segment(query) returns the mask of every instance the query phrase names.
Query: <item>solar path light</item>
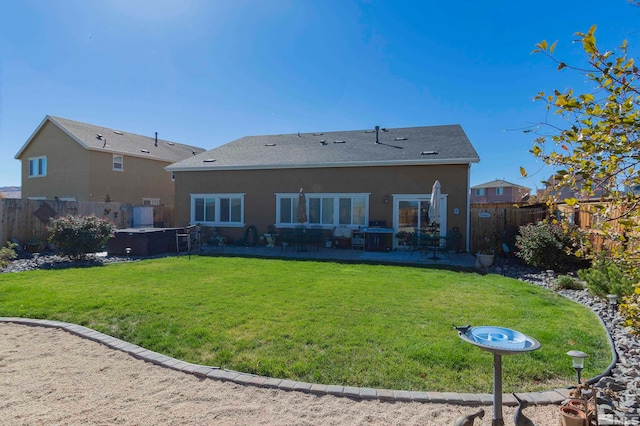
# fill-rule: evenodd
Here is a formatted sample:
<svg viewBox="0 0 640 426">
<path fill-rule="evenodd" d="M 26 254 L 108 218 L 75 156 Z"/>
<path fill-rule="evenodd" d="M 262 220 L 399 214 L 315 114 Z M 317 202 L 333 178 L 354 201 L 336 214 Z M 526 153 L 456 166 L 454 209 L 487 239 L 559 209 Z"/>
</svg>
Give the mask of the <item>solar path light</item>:
<svg viewBox="0 0 640 426">
<path fill-rule="evenodd" d="M 615 294 L 608 294 L 606 297 L 608 298 L 611 309 L 612 315 L 616 315 L 615 314 L 617 308 L 618 300 L 618 296 Z"/>
<path fill-rule="evenodd" d="M 585 352 L 574 350 L 568 351 L 567 355 L 571 357 L 573 363 L 573 367 L 576 371 L 577 375 L 577 382 L 579 386 L 581 382 L 581 372 L 584 367 L 584 359 L 588 356 Z"/>
</svg>

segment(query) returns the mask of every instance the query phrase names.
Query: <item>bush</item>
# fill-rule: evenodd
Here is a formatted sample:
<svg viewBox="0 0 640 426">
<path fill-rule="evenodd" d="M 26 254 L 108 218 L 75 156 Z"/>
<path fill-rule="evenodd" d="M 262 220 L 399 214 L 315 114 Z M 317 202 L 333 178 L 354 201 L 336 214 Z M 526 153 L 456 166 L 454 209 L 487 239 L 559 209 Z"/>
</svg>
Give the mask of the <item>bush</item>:
<svg viewBox="0 0 640 426">
<path fill-rule="evenodd" d="M 9 264 L 9 262 L 17 257 L 15 250 L 17 244 L 7 241 L 6 247 L 2 247 L 0 250 L 0 268 L 3 268 Z"/>
<path fill-rule="evenodd" d="M 631 295 L 634 290 L 634 281 L 623 273 L 616 265 L 602 261 L 598 261 L 590 268 L 578 271 L 578 275 L 582 280 L 586 281 L 590 294 L 603 298 L 608 294 L 616 294 L 620 298 Z"/>
<path fill-rule="evenodd" d="M 622 303 L 619 308 L 620 312 L 624 319 L 623 325 L 631 328 L 632 332 L 637 335 L 640 335 L 640 284 L 635 284 L 634 289 L 632 294 L 622 299 Z"/>
<path fill-rule="evenodd" d="M 563 275 L 558 277 L 555 281 L 553 285 L 554 290 L 566 289 L 575 290 L 580 290 L 584 289 L 583 284 L 579 281 L 572 277 L 567 275 Z"/>
<path fill-rule="evenodd" d="M 584 235 L 576 226 L 564 225 L 544 221 L 534 224 L 525 225 L 520 227 L 520 235 L 516 236 L 517 256 L 523 259 L 528 265 L 557 270 L 570 270 L 585 261 L 578 256 L 583 248 Z"/>
<path fill-rule="evenodd" d="M 102 250 L 108 240 L 114 234 L 114 227 L 108 220 L 99 218 L 93 215 L 89 216 L 73 216 L 69 215 L 64 217 L 51 220 L 48 227 L 49 233 L 49 241 L 57 247 L 62 254 L 66 255 L 75 260 L 85 259 L 88 253 L 94 253 Z"/>
</svg>

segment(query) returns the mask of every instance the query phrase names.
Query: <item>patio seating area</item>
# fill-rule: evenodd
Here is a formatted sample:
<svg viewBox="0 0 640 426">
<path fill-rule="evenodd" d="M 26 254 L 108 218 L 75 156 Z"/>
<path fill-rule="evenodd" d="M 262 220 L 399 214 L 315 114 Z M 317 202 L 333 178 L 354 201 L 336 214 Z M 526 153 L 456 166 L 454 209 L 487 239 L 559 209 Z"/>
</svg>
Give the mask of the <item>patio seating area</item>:
<svg viewBox="0 0 640 426">
<path fill-rule="evenodd" d="M 443 249 L 436 252 L 429 250 L 404 250 L 380 251 L 365 251 L 357 249 L 325 248 L 322 244 L 314 244 L 302 245 L 295 243 L 284 248 L 280 246 L 271 247 L 261 246 L 250 247 L 238 246 L 213 246 L 203 245 L 196 252 L 203 254 L 274 258 L 314 260 L 332 260 L 337 261 L 393 263 L 412 265 L 446 265 L 472 268 L 475 264 L 475 257 L 468 253 L 460 253 Z"/>
</svg>

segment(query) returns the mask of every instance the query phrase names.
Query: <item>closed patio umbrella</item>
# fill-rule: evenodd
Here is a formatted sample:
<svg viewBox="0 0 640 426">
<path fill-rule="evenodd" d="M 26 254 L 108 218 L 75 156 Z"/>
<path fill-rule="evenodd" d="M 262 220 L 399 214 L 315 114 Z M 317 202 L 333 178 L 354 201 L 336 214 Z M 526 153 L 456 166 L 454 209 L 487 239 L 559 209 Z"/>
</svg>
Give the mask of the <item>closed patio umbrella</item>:
<svg viewBox="0 0 640 426">
<path fill-rule="evenodd" d="M 436 180 L 432 188 L 431 196 L 428 214 L 431 224 L 440 224 L 440 207 L 441 185 L 439 181 L 440 180 Z"/>
<path fill-rule="evenodd" d="M 440 204 L 441 186 L 439 180 L 436 180 L 432 188 L 430 203 L 428 212 L 430 224 L 437 230 L 440 227 L 435 227 L 436 223 L 438 226 L 440 223 Z M 431 259 L 434 260 L 438 260 L 437 253 L 438 248 L 440 244 L 439 235 L 433 235 L 433 238 L 436 238 L 434 253 Z"/>
<path fill-rule="evenodd" d="M 302 188 L 301 187 L 299 194 L 299 196 L 297 210 L 296 214 L 297 222 L 302 223 L 303 223 L 307 222 L 306 201 L 306 197 Z"/>
</svg>

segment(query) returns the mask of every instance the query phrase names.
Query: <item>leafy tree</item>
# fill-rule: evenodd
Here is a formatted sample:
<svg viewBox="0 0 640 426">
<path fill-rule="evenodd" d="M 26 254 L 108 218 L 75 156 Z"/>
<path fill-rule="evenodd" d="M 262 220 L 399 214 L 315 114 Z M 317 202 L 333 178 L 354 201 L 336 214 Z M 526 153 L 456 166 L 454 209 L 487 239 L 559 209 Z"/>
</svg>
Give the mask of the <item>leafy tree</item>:
<svg viewBox="0 0 640 426">
<path fill-rule="evenodd" d="M 592 87 L 585 93 L 577 93 L 570 89 L 548 93 L 540 92 L 534 99 L 546 103 L 547 112 L 553 112 L 537 129 L 538 136 L 531 151 L 533 155 L 557 170 L 551 183 L 548 204 L 553 205 L 557 200 L 552 197 L 564 187 L 587 190 L 587 195 L 593 195 L 597 186 L 606 190 L 608 201 L 594 207 L 594 212 L 604 221 L 599 232 L 608 243 L 607 257 L 616 264 L 636 283 L 640 282 L 640 192 L 634 190 L 640 187 L 640 88 L 638 84 L 639 70 L 629 52 L 626 39 L 616 50 L 599 50 L 596 41 L 596 26 L 592 26 L 587 33 L 575 33 L 586 57 L 586 63 L 583 67 L 571 66 L 557 58 L 554 54 L 556 43 L 550 45 L 545 41 L 538 43 L 534 52 L 543 54 L 556 63 L 558 70 L 572 70 L 583 75 L 586 81 Z M 625 323 L 640 335 L 640 283 L 636 285 L 633 294 L 623 298 L 620 311 L 625 319 Z M 574 199 L 564 200 L 571 205 L 578 205 L 581 201 Z M 526 176 L 526 171 L 521 167 L 521 173 Z M 551 131 L 543 135 L 540 130 Z"/>
<path fill-rule="evenodd" d="M 536 130 L 537 135 L 531 153 L 556 170 L 554 178 L 550 183 L 549 204 L 560 201 L 552 197 L 564 187 L 586 190 L 587 195 L 593 196 L 596 188 L 602 187 L 609 196 L 608 202 L 594 207 L 596 213 L 603 221 L 600 234 L 610 243 L 610 256 L 629 273 L 637 277 L 640 258 L 640 195 L 626 190 L 640 185 L 640 88 L 638 84 L 639 71 L 628 51 L 627 41 L 623 41 L 618 49 L 601 51 L 596 44 L 596 26 L 592 26 L 587 33 L 575 33 L 587 58 L 585 67 L 571 66 L 557 58 L 554 54 L 556 43 L 550 45 L 545 41 L 538 43 L 534 52 L 545 55 L 557 64 L 558 70 L 572 70 L 583 75 L 588 84 L 592 86 L 587 93 L 577 93 L 570 89 L 550 93 L 540 92 L 534 99 L 546 103 L 547 112 L 553 112 Z M 569 199 L 564 201 L 571 205 L 578 205 L 581 200 Z M 521 168 L 521 173 L 526 176 L 526 170 Z"/>
</svg>

